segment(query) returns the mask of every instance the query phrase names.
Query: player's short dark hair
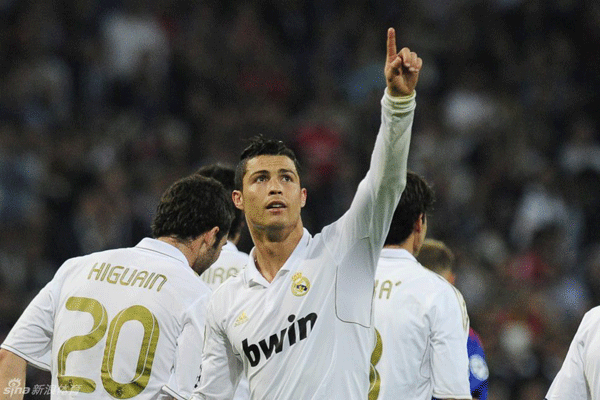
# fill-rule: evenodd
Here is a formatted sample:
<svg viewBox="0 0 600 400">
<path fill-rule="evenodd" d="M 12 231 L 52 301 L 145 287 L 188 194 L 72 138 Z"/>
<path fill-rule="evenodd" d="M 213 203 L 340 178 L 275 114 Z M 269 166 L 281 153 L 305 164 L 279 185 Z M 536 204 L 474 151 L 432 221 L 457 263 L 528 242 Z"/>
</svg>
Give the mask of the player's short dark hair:
<svg viewBox="0 0 600 400">
<path fill-rule="evenodd" d="M 300 175 L 300 165 L 293 150 L 288 147 L 281 141 L 272 139 L 268 139 L 261 135 L 259 135 L 250 139 L 250 143 L 243 151 L 240 157 L 240 160 L 236 168 L 235 175 L 235 186 L 236 190 L 242 190 L 243 178 L 246 172 L 246 168 L 248 160 L 263 155 L 281 155 L 286 156 L 293 161 L 298 175 Z"/>
<path fill-rule="evenodd" d="M 234 216 L 229 233 L 229 237 L 235 237 L 240 233 L 243 226 L 244 216 L 243 218 L 243 213 L 240 209 L 236 208 L 233 203 L 231 194 L 235 188 L 235 168 L 230 167 L 219 164 L 213 164 L 205 166 L 198 169 L 197 174 L 215 179 L 223 185 L 228 195 Z"/>
<path fill-rule="evenodd" d="M 215 227 L 220 227 L 217 235 L 218 243 L 228 233 L 234 216 L 231 207 L 231 200 L 227 195 L 223 185 L 214 179 L 201 176 L 197 174 L 193 174 L 175 182 L 163 193 L 151 226 L 153 238 L 166 237 L 172 237 L 181 241 L 192 240 Z"/>
<path fill-rule="evenodd" d="M 393 217 L 390 229 L 387 237 L 385 241 L 385 245 L 398 245 L 402 243 L 409 237 L 413 230 L 414 226 L 421 214 L 426 215 L 432 211 L 435 198 L 433 190 L 422 177 L 411 171 L 407 171 L 407 183 Z"/>
<path fill-rule="evenodd" d="M 446 272 L 452 272 L 454 264 L 455 257 L 452 251 L 442 241 L 431 239 L 426 239 L 421 246 L 417 259 L 421 265 L 439 274 L 442 274 Z"/>
</svg>

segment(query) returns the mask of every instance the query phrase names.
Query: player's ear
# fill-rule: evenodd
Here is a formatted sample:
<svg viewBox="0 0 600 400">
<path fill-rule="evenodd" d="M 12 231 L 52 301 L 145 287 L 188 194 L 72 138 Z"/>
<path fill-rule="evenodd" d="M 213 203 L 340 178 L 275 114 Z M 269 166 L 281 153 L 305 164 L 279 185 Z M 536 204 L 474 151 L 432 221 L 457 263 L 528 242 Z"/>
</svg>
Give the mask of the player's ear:
<svg viewBox="0 0 600 400">
<path fill-rule="evenodd" d="M 421 213 L 418 218 L 416 222 L 414 223 L 413 230 L 418 233 L 420 233 L 425 227 L 425 214 Z"/>
<path fill-rule="evenodd" d="M 219 231 L 219 228 L 220 227 L 216 226 L 211 229 L 203 234 L 203 240 L 205 244 L 209 247 L 213 246 L 215 243 L 217 239 L 217 235 Z"/>
<path fill-rule="evenodd" d="M 305 206 L 307 197 L 307 190 L 304 188 L 302 188 L 301 191 L 301 207 L 303 208 Z"/>
<path fill-rule="evenodd" d="M 232 199 L 235 206 L 237 208 L 243 211 L 244 210 L 243 205 L 243 197 L 242 192 L 238 190 L 234 190 L 232 193 Z"/>
</svg>

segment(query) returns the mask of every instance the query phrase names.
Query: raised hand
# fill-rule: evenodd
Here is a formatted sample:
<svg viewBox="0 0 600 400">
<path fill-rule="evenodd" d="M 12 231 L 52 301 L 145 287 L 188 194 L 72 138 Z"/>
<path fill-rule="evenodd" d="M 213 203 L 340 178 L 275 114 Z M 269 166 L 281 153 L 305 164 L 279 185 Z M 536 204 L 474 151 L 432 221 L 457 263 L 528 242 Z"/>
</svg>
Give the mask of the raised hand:
<svg viewBox="0 0 600 400">
<path fill-rule="evenodd" d="M 423 63 L 421 58 L 418 57 L 416 53 L 405 47 L 397 53 L 395 31 L 393 28 L 389 28 L 387 39 L 387 51 L 386 62 L 384 71 L 388 89 L 390 95 L 395 96 L 407 96 L 414 92 Z"/>
</svg>

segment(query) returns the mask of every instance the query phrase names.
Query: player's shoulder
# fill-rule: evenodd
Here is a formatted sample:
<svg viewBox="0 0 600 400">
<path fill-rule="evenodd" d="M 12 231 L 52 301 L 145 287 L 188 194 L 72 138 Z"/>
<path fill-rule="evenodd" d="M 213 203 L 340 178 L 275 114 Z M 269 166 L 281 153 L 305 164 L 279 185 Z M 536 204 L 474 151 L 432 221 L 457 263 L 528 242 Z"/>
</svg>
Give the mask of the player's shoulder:
<svg viewBox="0 0 600 400">
<path fill-rule="evenodd" d="M 580 324 L 580 330 L 585 329 L 591 329 L 595 330 L 596 328 L 600 326 L 600 306 L 596 306 L 585 313 L 582 320 Z"/>
<path fill-rule="evenodd" d="M 245 267 L 232 275 L 227 279 L 213 291 L 212 296 L 214 298 L 220 298 L 235 297 L 236 293 L 244 289 L 244 281 L 243 276 Z"/>
</svg>

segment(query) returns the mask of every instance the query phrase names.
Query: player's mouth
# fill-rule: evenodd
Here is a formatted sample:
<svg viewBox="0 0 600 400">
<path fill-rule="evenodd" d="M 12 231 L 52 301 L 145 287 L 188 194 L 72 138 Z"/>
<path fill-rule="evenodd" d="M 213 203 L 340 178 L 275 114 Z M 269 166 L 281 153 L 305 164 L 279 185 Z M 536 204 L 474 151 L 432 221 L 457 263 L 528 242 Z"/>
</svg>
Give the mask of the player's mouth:
<svg viewBox="0 0 600 400">
<path fill-rule="evenodd" d="M 269 210 L 273 212 L 276 212 L 281 211 L 287 207 L 284 202 L 278 201 L 273 201 L 269 203 L 268 203 L 266 207 Z"/>
</svg>

